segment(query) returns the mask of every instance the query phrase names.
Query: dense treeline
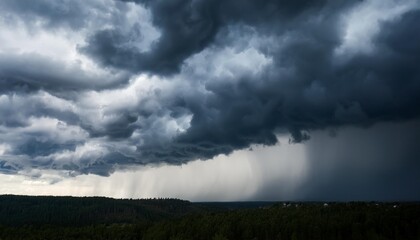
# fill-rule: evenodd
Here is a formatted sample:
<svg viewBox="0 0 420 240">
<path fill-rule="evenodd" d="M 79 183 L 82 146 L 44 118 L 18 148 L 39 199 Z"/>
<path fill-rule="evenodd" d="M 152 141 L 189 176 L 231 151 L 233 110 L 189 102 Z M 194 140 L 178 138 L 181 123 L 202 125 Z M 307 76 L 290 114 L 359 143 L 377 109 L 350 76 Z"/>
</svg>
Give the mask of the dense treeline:
<svg viewBox="0 0 420 240">
<path fill-rule="evenodd" d="M 116 199 L 101 197 L 76 197 L 24 196 L 4 195 L 0 197 L 0 225 L 13 226 L 21 226 L 26 224 L 35 225 L 75 226 L 84 226 L 93 224 L 108 223 L 133 223 L 141 221 L 152 221 L 161 219 L 165 219 L 176 216 L 181 216 L 185 214 L 203 211 L 204 209 L 187 201 L 176 199 L 140 199 L 136 200 L 122 199 Z"/>
<path fill-rule="evenodd" d="M 388 204 L 378 203 L 331 203 L 327 205 L 320 203 L 280 203 L 272 205 L 249 203 L 252 209 L 247 208 L 247 203 L 192 203 L 185 201 L 173 199 L 138 200 L 118 200 L 106 198 L 41 198 L 9 196 L 7 202 L 0 196 L 0 239 L 110 239 L 181 239 L 185 240 L 192 239 L 212 240 L 233 239 L 408 239 L 420 239 L 420 204 L 414 203 Z M 89 221 L 71 222 L 78 215 L 84 216 L 89 209 L 94 209 L 93 216 Z M 103 210 L 109 211 L 113 209 L 123 209 L 122 216 L 95 212 Z M 56 215 L 68 219 L 64 221 L 53 222 L 59 217 L 38 217 L 31 214 L 39 214 L 43 216 Z M 18 213 L 10 211 L 14 205 L 22 204 Z M 20 218 L 28 217 L 23 225 Z M 222 211 L 223 207 L 236 210 Z M 68 212 L 71 206 L 75 213 Z M 34 211 L 39 208 L 46 212 Z M 132 213 L 137 211 L 142 213 L 138 215 Z M 69 213 L 74 217 L 64 217 Z M 103 220 L 98 216 L 107 216 Z M 8 216 L 12 221 L 6 222 Z M 16 203 L 10 203 L 14 199 Z M 67 212 L 61 212 L 64 208 Z M 66 203 L 65 207 L 60 205 Z"/>
<path fill-rule="evenodd" d="M 250 239 L 406 239 L 420 239 L 420 206 L 413 204 L 392 205 L 357 203 L 349 204 L 331 204 L 327 206 L 320 204 L 306 204 L 278 205 L 265 209 L 240 210 L 215 214 L 209 214 L 190 216 L 185 217 L 177 221 L 160 222 L 150 227 L 145 234 L 144 239 Z"/>
</svg>

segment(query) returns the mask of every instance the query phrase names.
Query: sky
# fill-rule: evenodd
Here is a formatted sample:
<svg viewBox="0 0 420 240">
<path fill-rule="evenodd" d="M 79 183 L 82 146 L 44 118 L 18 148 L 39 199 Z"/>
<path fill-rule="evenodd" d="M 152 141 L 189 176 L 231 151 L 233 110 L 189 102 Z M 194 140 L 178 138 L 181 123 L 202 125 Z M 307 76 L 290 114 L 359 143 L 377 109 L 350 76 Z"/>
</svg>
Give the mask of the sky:
<svg viewBox="0 0 420 240">
<path fill-rule="evenodd" d="M 420 2 L 416 0 L 241 0 L 34 0 L 0 0 L 0 194 L 103 196 L 123 198 L 175 197 L 195 201 L 297 200 L 302 201 L 407 201 L 420 200 L 420 28 Z"/>
</svg>

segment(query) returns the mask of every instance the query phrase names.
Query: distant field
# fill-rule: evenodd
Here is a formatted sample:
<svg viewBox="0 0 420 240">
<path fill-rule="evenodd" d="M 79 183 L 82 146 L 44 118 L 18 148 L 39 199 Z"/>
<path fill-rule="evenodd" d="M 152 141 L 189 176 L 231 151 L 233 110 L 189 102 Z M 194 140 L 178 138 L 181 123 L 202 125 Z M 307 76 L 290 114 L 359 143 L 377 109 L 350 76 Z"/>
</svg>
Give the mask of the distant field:
<svg viewBox="0 0 420 240">
<path fill-rule="evenodd" d="M 4 195 L 0 197 L 0 239 L 420 239 L 420 203 L 382 203 L 368 202 L 339 203 L 257 202 L 224 202 L 196 203 L 175 199 L 145 199 L 135 200 L 94 197 L 41 197 Z"/>
</svg>

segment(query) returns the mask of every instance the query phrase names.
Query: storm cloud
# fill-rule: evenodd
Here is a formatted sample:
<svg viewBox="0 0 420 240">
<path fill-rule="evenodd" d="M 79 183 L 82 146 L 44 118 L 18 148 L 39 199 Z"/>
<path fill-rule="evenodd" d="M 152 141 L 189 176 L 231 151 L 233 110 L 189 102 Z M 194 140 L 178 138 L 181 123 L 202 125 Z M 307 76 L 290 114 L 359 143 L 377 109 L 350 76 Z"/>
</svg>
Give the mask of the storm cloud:
<svg viewBox="0 0 420 240">
<path fill-rule="evenodd" d="M 256 145 L 275 145 L 278 141 L 276 136 L 290 136 L 290 144 L 310 141 L 312 131 L 335 131 L 347 126 L 366 128 L 385 122 L 401 122 L 418 119 L 420 112 L 420 32 L 417 26 L 420 19 L 420 4 L 416 1 L 332 1 L 324 0 L 314 1 L 234 0 L 118 1 L 104 0 L 88 1 L 53 1 L 41 0 L 28 4 L 24 1 L 1 1 L 0 6 L 0 40 L 5 43 L 0 49 L 0 166 L 3 173 L 24 174 L 34 169 L 54 169 L 70 176 L 91 173 L 107 176 L 118 169 L 126 169 L 136 165 L 168 163 L 177 165 L 199 159 L 204 160 Z"/>
</svg>

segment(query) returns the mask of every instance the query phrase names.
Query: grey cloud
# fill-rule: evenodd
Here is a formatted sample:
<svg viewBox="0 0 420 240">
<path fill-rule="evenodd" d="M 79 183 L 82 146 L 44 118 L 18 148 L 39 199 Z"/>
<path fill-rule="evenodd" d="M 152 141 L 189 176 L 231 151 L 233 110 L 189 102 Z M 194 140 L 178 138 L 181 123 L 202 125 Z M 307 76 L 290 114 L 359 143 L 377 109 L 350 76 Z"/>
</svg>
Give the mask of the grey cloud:
<svg viewBox="0 0 420 240">
<path fill-rule="evenodd" d="M 91 1 L 67 0 L 58 1 L 50 0 L 28 1 L 22 0 L 5 0 L 0 2 L 1 11 L 3 15 L 2 17 L 7 20 L 8 23 L 12 24 L 19 20 L 23 20 L 27 24 L 32 26 L 30 27 L 35 27 L 35 25 L 31 25 L 37 22 L 45 27 L 54 28 L 68 27 L 72 29 L 78 29 L 86 27 L 92 19 L 100 17 L 104 14 L 112 12 L 113 9 L 107 7 L 106 2 L 112 2 L 110 1 L 101 1 L 95 0 Z"/>
<path fill-rule="evenodd" d="M 70 55 L 75 55 L 78 43 L 73 41 L 78 41 L 92 29 L 100 29 L 107 25 L 121 25 L 126 24 L 128 18 L 121 16 L 128 11 L 128 6 L 111 0 L 75 1 L 52 1 L 48 0 L 34 1 L 12 1 L 6 0 L 0 2 L 0 23 L 5 29 L 4 36 L 6 40 L 5 49 L 0 54 L 0 93 L 17 92 L 27 92 L 43 90 L 63 95 L 65 91 L 68 96 L 70 91 L 97 90 L 117 87 L 128 82 L 130 76 L 128 72 L 105 68 L 95 68 L 95 63 L 86 65 L 80 58 L 70 59 Z M 16 43 L 27 44 L 29 49 L 25 45 L 21 48 L 14 46 L 10 47 L 7 42 L 16 37 Z M 57 49 L 60 53 L 71 52 L 61 57 L 58 53 L 52 57 L 50 52 L 58 47 L 66 47 L 70 49 Z M 35 45 L 31 47 L 31 42 L 18 39 L 27 34 L 26 38 L 34 38 Z M 61 42 L 57 46 L 53 43 L 53 49 L 49 49 L 49 44 L 57 38 Z M 71 51 L 70 47 L 74 47 L 74 54 Z M 50 54 L 43 54 L 44 49 Z M 63 43 L 67 37 L 69 42 Z M 11 34 L 10 29 L 16 29 Z M 4 38 L 2 31 L 0 37 Z"/>
<path fill-rule="evenodd" d="M 137 127 L 135 124 L 139 116 L 136 116 L 132 113 L 126 113 L 122 112 L 120 113 L 111 113 L 117 115 L 113 120 L 102 125 L 102 129 L 98 129 L 97 126 L 93 126 L 88 124 L 81 124 L 85 129 L 89 131 L 91 137 L 95 137 L 106 136 L 113 139 L 120 139 L 129 138 Z"/>
<path fill-rule="evenodd" d="M 10 164 L 8 161 L 3 161 L 5 160 L 1 161 L 0 159 L 0 173 L 5 174 L 16 174 L 18 171 L 18 169 L 17 169 L 11 165 Z"/>
<path fill-rule="evenodd" d="M 76 91 L 93 89 L 98 90 L 115 87 L 127 82 L 129 78 L 128 74 L 120 72 L 114 74 L 105 72 L 100 74 L 87 71 L 82 69 L 80 65 L 74 64 L 70 64 L 35 54 L 0 54 L 0 92 L 7 93 L 12 91 L 17 92 L 30 92 L 37 91 L 41 89 L 53 92 Z"/>
<path fill-rule="evenodd" d="M 24 154 L 30 157 L 43 156 L 47 156 L 56 152 L 64 150 L 70 150 L 74 151 L 76 146 L 76 143 L 66 142 L 68 143 L 63 144 L 58 143 L 52 140 L 43 141 L 36 139 L 42 137 L 37 134 L 37 136 L 28 139 L 24 142 L 19 145 L 11 154 L 15 154 L 17 155 Z"/>
<path fill-rule="evenodd" d="M 76 113 L 69 109 L 66 109 L 62 104 L 59 109 L 57 106 L 51 106 L 52 102 L 48 102 L 48 98 L 43 93 L 34 94 L 14 93 L 7 95 L 1 95 L 0 100 L 0 111 L 3 113 L 0 117 L 0 124 L 8 128 L 15 128 L 28 126 L 28 122 L 31 117 L 50 117 L 74 125 L 80 124 L 80 117 Z M 54 97 L 50 95 L 52 100 Z"/>
</svg>

